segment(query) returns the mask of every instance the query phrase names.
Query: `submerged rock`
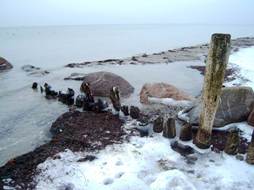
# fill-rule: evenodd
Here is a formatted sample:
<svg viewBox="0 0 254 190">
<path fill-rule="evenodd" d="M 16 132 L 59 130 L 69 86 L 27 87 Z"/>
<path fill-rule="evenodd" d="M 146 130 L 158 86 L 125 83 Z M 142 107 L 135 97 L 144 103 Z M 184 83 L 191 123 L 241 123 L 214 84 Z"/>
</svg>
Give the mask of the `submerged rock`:
<svg viewBox="0 0 254 190">
<path fill-rule="evenodd" d="M 41 69 L 40 67 L 36 67 L 32 65 L 25 65 L 21 67 L 21 69 L 29 74 L 29 75 L 42 76 L 49 74 L 49 71 Z"/>
<path fill-rule="evenodd" d="M 1 57 L 0 58 L 0 71 L 8 70 L 12 68 L 14 67 L 5 59 Z"/>
<path fill-rule="evenodd" d="M 190 100 L 192 99 L 190 96 L 176 88 L 175 86 L 169 84 L 163 83 L 155 83 L 151 84 L 147 83 L 142 88 L 140 94 L 140 102 L 145 104 L 149 104 L 149 100 L 148 99 L 149 97 L 160 98 L 171 98 L 178 101 L 179 100 Z"/>
<path fill-rule="evenodd" d="M 94 96 L 107 97 L 111 96 L 110 95 L 110 89 L 111 89 L 115 86 L 119 88 L 120 92 L 120 95 L 123 97 L 127 97 L 131 95 L 134 91 L 134 88 L 130 83 L 120 76 L 117 75 L 113 73 L 107 72 L 96 72 L 88 74 L 84 77 L 84 78 L 83 82 L 80 88 L 81 92 L 82 90 L 83 92 L 84 84 L 89 83 Z"/>
<path fill-rule="evenodd" d="M 228 124 L 233 123 L 239 122 L 246 121 L 252 109 L 252 108 L 254 101 L 254 93 L 251 87 L 227 87 L 222 89 L 222 93 L 220 98 L 218 110 L 217 110 L 214 122 L 214 127 L 222 127 Z M 199 125 L 200 116 L 201 110 L 201 98 L 199 98 L 194 104 L 193 108 L 187 110 L 186 109 L 185 114 L 186 112 L 189 119 L 189 122 L 193 125 Z"/>
</svg>

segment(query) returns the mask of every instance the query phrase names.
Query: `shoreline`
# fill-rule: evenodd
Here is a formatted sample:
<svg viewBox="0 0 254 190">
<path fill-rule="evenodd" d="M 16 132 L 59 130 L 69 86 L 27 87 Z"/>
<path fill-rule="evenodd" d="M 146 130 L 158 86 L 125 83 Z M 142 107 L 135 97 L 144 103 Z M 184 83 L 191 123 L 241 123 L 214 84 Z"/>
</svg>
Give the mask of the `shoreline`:
<svg viewBox="0 0 254 190">
<path fill-rule="evenodd" d="M 111 64 L 115 65 L 134 64 L 134 65 L 141 64 L 148 64 L 165 63 L 169 63 L 181 61 L 205 61 L 208 51 L 209 45 L 208 43 L 204 43 L 199 45 L 189 46 L 179 48 L 160 52 L 151 54 L 147 54 L 145 53 L 130 57 L 119 59 L 109 59 L 94 61 L 86 61 L 79 63 L 70 63 L 66 65 L 65 66 L 65 67 L 70 68 L 82 68 L 86 66 L 93 65 L 98 65 Z M 246 48 L 254 46 L 254 37 L 243 37 L 239 38 L 233 39 L 231 41 L 231 54 L 236 52 L 239 51 L 239 48 Z"/>
</svg>

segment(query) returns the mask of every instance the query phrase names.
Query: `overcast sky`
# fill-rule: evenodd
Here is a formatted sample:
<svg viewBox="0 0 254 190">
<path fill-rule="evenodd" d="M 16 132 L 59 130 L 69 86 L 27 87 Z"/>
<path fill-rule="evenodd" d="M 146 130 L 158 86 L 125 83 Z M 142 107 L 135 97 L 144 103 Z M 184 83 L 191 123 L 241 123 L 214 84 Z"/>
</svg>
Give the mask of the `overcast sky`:
<svg viewBox="0 0 254 190">
<path fill-rule="evenodd" d="M 137 24 L 160 23 L 194 23 L 217 24 L 254 24 L 254 0 L 0 0 L 0 26 L 20 26 L 43 25 L 72 25 L 95 24 Z"/>
</svg>

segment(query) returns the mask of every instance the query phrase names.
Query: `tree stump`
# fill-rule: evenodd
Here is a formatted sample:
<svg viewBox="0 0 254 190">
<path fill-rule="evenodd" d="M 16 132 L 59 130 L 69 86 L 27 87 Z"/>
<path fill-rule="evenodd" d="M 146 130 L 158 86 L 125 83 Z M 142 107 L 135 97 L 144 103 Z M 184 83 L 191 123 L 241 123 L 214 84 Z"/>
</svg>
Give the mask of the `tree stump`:
<svg viewBox="0 0 254 190">
<path fill-rule="evenodd" d="M 210 147 L 211 140 L 211 136 L 215 115 L 217 110 L 221 92 L 221 90 L 224 80 L 225 71 L 227 66 L 230 50 L 230 42 L 231 36 L 228 34 L 213 34 L 211 40 L 207 61 L 206 66 L 205 76 L 204 80 L 202 98 L 202 108 L 200 118 L 200 124 L 195 141 L 197 147 L 206 149 Z"/>
<path fill-rule="evenodd" d="M 183 125 L 180 132 L 180 140 L 185 141 L 193 140 L 192 139 L 192 126 L 188 123 L 187 123 Z"/>
<path fill-rule="evenodd" d="M 254 165 L 254 130 L 253 130 L 251 143 L 249 144 L 247 152 L 246 162 L 250 164 Z"/>
<path fill-rule="evenodd" d="M 159 116 L 158 118 L 154 120 L 153 127 L 153 131 L 156 133 L 160 133 L 164 130 L 163 129 L 164 120 L 162 116 Z"/>
<path fill-rule="evenodd" d="M 173 118 L 169 118 L 166 123 L 166 124 L 163 129 L 163 136 L 167 138 L 175 138 L 176 134 L 176 132 L 175 119 Z"/>
<path fill-rule="evenodd" d="M 239 129 L 235 128 L 231 129 L 230 128 L 227 138 L 226 145 L 224 150 L 227 154 L 232 155 L 236 155 L 238 152 L 238 148 L 240 140 L 239 135 Z"/>
</svg>

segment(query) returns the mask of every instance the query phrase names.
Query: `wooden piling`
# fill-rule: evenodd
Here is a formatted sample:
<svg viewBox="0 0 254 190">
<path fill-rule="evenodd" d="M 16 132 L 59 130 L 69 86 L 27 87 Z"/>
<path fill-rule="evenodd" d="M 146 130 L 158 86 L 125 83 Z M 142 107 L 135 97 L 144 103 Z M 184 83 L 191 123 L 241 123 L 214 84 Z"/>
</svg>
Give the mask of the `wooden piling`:
<svg viewBox="0 0 254 190">
<path fill-rule="evenodd" d="M 228 61 L 230 50 L 230 44 L 231 36 L 228 34 L 213 34 L 211 39 L 209 51 L 206 66 L 206 70 L 204 82 L 203 86 L 202 101 L 202 106 L 200 118 L 200 124 L 196 138 L 195 143 L 197 147 L 205 149 L 210 147 L 211 135 L 213 125 L 216 112 L 218 107 L 221 91 L 222 85 L 224 81 L 224 76 Z"/>
</svg>

